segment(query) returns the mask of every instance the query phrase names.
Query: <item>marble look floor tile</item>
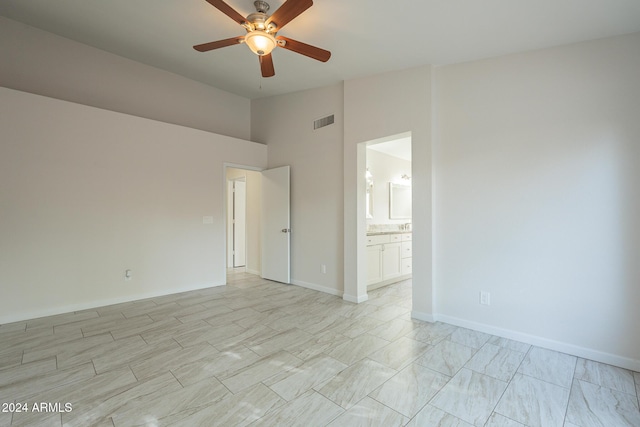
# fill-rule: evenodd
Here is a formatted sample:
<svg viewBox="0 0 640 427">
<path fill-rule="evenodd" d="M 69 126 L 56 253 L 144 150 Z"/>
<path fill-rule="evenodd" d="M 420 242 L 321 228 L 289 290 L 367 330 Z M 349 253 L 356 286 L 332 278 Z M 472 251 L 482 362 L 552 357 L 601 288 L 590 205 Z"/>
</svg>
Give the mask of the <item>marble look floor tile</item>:
<svg viewBox="0 0 640 427">
<path fill-rule="evenodd" d="M 337 330 L 344 335 L 350 338 L 354 338 L 358 337 L 379 326 L 384 325 L 385 322 L 371 317 L 362 317 L 355 319 L 348 319 L 349 323 L 345 323 L 342 328 L 337 328 Z"/>
<path fill-rule="evenodd" d="M 607 427 L 611 426 L 622 427 L 635 427 L 640 426 L 640 412 L 637 399 L 628 394 L 579 380 L 575 380 L 572 387 L 566 417 L 567 421 L 582 427 Z"/>
<path fill-rule="evenodd" d="M 348 365 L 350 365 L 366 357 L 375 351 L 389 344 L 389 342 L 380 338 L 368 334 L 364 334 L 357 337 L 352 340 L 339 345 L 327 353 L 330 356 Z"/>
<path fill-rule="evenodd" d="M 209 405 L 205 408 L 179 421 L 174 422 L 166 425 L 175 426 L 187 427 L 200 426 L 219 426 L 224 427 L 228 426 L 241 427 L 248 425 L 262 417 L 268 411 L 280 406 L 285 403 L 277 394 L 262 384 L 258 384 L 237 394 L 228 396 Z"/>
<path fill-rule="evenodd" d="M 471 358 L 475 353 L 474 349 L 446 340 L 444 340 L 429 349 L 421 356 L 414 361 L 421 365 L 449 376 L 455 375 Z"/>
<path fill-rule="evenodd" d="M 347 411 L 339 416 L 327 426 L 336 427 L 383 427 L 404 426 L 409 420 L 409 419 L 388 407 L 370 398 L 366 397 L 359 402 Z"/>
<path fill-rule="evenodd" d="M 164 330 L 153 330 L 144 332 L 140 335 L 148 345 L 156 344 L 167 341 L 167 339 L 175 339 L 175 338 L 194 331 L 195 330 L 206 330 L 206 328 L 210 328 L 210 325 L 201 320 L 194 322 L 168 327 Z"/>
<path fill-rule="evenodd" d="M 269 426 L 278 427 L 282 426 L 293 427 L 323 426 L 343 412 L 344 410 L 333 402 L 315 391 L 311 390 L 296 399 L 271 411 L 263 417 L 252 424 L 252 426 L 260 426 L 265 427 Z"/>
<path fill-rule="evenodd" d="M 223 314 L 219 314 L 204 320 L 213 326 L 217 327 L 222 325 L 226 325 L 244 318 L 250 316 L 255 315 L 259 312 L 250 308 L 235 310 L 231 312 Z"/>
<path fill-rule="evenodd" d="M 3 382 L 0 386 L 0 402 L 17 401 L 24 401 L 29 397 L 68 384 L 94 377 L 96 375 L 92 363 L 81 365 L 65 370 L 49 370 L 39 373 L 38 375 L 5 385 Z"/>
<path fill-rule="evenodd" d="M 215 347 L 220 350 L 241 345 L 249 347 L 255 346 L 259 343 L 272 338 L 281 333 L 280 332 L 265 326 L 258 325 L 244 330 L 245 331 L 227 339 L 216 342 Z"/>
<path fill-rule="evenodd" d="M 506 388 L 508 383 L 475 372 L 463 367 L 442 389 L 433 399 L 430 404 L 471 424 L 481 427 L 485 424 Z"/>
<path fill-rule="evenodd" d="M 53 326 L 62 325 L 99 317 L 98 312 L 93 310 L 77 313 L 73 312 L 30 320 L 27 323 L 26 330 L 44 326 Z"/>
<path fill-rule="evenodd" d="M 37 347 L 31 350 L 25 350 L 23 358 L 23 363 L 29 363 L 29 362 L 58 356 L 59 367 L 70 366 L 72 365 L 65 365 L 64 360 L 67 355 L 76 354 L 82 354 L 102 345 L 108 344 L 114 342 L 113 337 L 109 334 L 103 334 L 85 338 L 82 337 L 72 340 L 61 339 L 60 341 L 52 341 L 40 347 Z M 84 363 L 89 361 L 91 357 L 81 359 L 79 363 Z"/>
<path fill-rule="evenodd" d="M 231 394 L 219 381 L 209 378 L 184 388 L 169 392 L 158 393 L 146 396 L 142 399 L 135 399 L 124 405 L 112 414 L 113 423 L 116 427 L 121 426 L 137 426 L 166 425 L 183 420 L 205 408 L 213 402 L 219 401 Z"/>
<path fill-rule="evenodd" d="M 63 414 L 63 422 L 65 426 L 72 427 L 80 427 L 94 424 L 105 420 L 122 411 L 126 411 L 129 408 L 141 407 L 144 403 L 146 399 L 152 399 L 158 396 L 166 395 L 177 391 L 182 390 L 182 386 L 170 373 L 166 373 L 148 380 L 138 381 L 119 393 L 109 395 L 99 401 L 95 401 L 90 404 L 78 405 L 74 405 L 73 411 Z"/>
<path fill-rule="evenodd" d="M 385 323 L 369 331 L 370 334 L 389 341 L 393 341 L 408 334 L 419 327 L 419 323 L 414 321 L 410 321 L 402 319 L 396 319 Z"/>
<path fill-rule="evenodd" d="M 485 344 L 464 366 L 479 373 L 484 374 L 503 381 L 508 381 L 512 378 L 526 354 L 489 344 Z"/>
<path fill-rule="evenodd" d="M 62 424 L 61 414 L 52 412 L 31 412 L 27 413 L 14 413 L 11 425 L 13 427 L 50 427 L 61 426 Z"/>
<path fill-rule="evenodd" d="M 231 376 L 222 380 L 223 384 L 230 390 L 235 393 L 254 385 L 281 372 L 288 371 L 302 364 L 301 360 L 284 351 L 282 351 L 262 358 L 258 360 Z"/>
<path fill-rule="evenodd" d="M 184 387 L 185 386 L 196 383 L 202 379 L 214 377 L 225 378 L 229 377 L 258 361 L 261 357 L 243 346 L 239 346 L 234 348 L 230 348 L 223 351 L 216 355 L 172 369 L 172 372 Z"/>
<path fill-rule="evenodd" d="M 522 424 L 495 412 L 494 412 L 489 419 L 485 427 L 528 427 Z M 566 424 L 565 427 L 569 427 Z"/>
<path fill-rule="evenodd" d="M 569 397 L 569 390 L 565 388 L 534 378 L 520 374 L 516 374 L 497 406 L 495 412 L 526 425 L 534 427 L 541 426 L 562 427 L 564 420 L 565 410 Z"/>
<path fill-rule="evenodd" d="M 430 347 L 428 344 L 405 337 L 403 337 L 370 354 L 368 357 L 373 360 L 381 363 L 396 370 L 400 370 L 412 362 L 418 357 L 422 355 Z"/>
<path fill-rule="evenodd" d="M 217 344 L 225 342 L 237 335 L 245 332 L 245 329 L 235 324 L 230 323 L 213 327 L 205 323 L 204 323 L 190 329 L 182 333 L 173 335 L 173 337 L 181 346 L 186 347 L 205 343 L 207 342 L 215 346 Z"/>
<path fill-rule="evenodd" d="M 457 327 L 439 322 L 434 323 L 424 323 L 406 336 L 432 345 L 434 345 L 438 343 L 447 337 L 457 329 Z"/>
<path fill-rule="evenodd" d="M 50 359 L 41 360 L 25 364 L 9 369 L 0 370 L 0 393 L 4 389 L 16 384 L 42 375 L 56 370 L 57 368 L 55 358 L 48 358 Z"/>
<path fill-rule="evenodd" d="M 24 332 L 12 332 L 4 334 L 0 338 L 4 349 L 11 349 L 15 351 L 29 351 L 57 345 L 62 342 L 67 342 L 82 338 L 82 332 L 78 329 L 68 332 L 54 333 L 53 330 L 32 330 Z"/>
<path fill-rule="evenodd" d="M 575 374 L 575 378 L 588 382 L 615 390 L 634 395 L 636 394 L 635 382 L 634 381 L 633 372 L 625 369 L 593 361 L 578 358 Z"/>
<path fill-rule="evenodd" d="M 84 337 L 87 337 L 104 334 L 108 333 L 116 329 L 120 330 L 130 328 L 135 328 L 153 323 L 153 320 L 148 316 L 144 315 L 127 319 L 115 319 L 110 322 L 99 323 L 88 327 L 83 325 L 81 328 Z"/>
<path fill-rule="evenodd" d="M 101 328 L 105 325 L 118 325 L 118 322 L 126 319 L 120 312 L 109 312 L 101 316 L 64 324 L 54 326 L 54 334 L 64 333 L 79 332 L 81 337 L 83 337 L 82 328 L 88 329 L 97 328 Z M 109 332 L 108 329 L 105 333 Z"/>
<path fill-rule="evenodd" d="M 296 346 L 306 342 L 313 338 L 313 335 L 297 328 L 293 328 L 275 335 L 267 337 L 249 348 L 256 353 L 264 356 L 265 355 L 271 354 L 281 350 Z"/>
<path fill-rule="evenodd" d="M 136 326 L 125 326 L 121 328 L 115 328 L 109 332 L 116 341 L 117 340 L 149 332 L 158 331 L 165 331 L 169 328 L 181 325 L 181 322 L 176 319 L 171 317 L 171 318 L 164 319 L 159 321 L 155 321 Z"/>
<path fill-rule="evenodd" d="M 126 368 L 99 375 L 97 375 L 89 379 L 67 384 L 45 392 L 39 392 L 27 398 L 28 401 L 35 402 L 58 402 L 71 403 L 73 408 L 73 412 L 84 411 L 97 406 L 110 397 L 125 392 L 137 384 L 136 379 L 130 369 Z M 25 425 L 35 424 L 39 418 L 37 413 L 24 414 L 23 421 Z"/>
<path fill-rule="evenodd" d="M 381 385 L 398 372 L 370 359 L 363 359 L 344 370 L 320 387 L 314 388 L 323 395 L 347 410 L 354 405 L 360 400 Z"/>
<path fill-rule="evenodd" d="M 569 355 L 537 347 L 533 347 L 525 358 L 518 371 L 523 374 L 554 384 L 559 385 L 566 388 L 570 388 L 573 379 L 577 358 Z"/>
<path fill-rule="evenodd" d="M 8 412 L 0 412 L 0 427 L 8 427 L 11 425 L 13 414 Z"/>
<path fill-rule="evenodd" d="M 385 322 L 388 322 L 410 311 L 410 309 L 394 305 L 390 305 L 386 306 L 382 306 L 372 313 L 368 314 L 368 316 Z"/>
<path fill-rule="evenodd" d="M 20 322 L 15 322 L 11 323 L 3 324 L 0 325 L 0 335 L 1 337 L 3 333 L 8 332 L 22 332 L 26 331 L 26 327 L 27 323 L 26 321 L 18 321 Z"/>
<path fill-rule="evenodd" d="M 639 405 L 640 407 L 640 373 L 636 372 L 634 372 L 634 376 L 636 387 L 636 392 L 638 400 Z"/>
<path fill-rule="evenodd" d="M 209 319 L 216 316 L 234 312 L 234 310 L 230 308 L 223 305 L 219 305 L 215 307 L 206 307 L 205 305 L 205 310 L 198 310 L 194 312 L 188 314 L 178 315 L 175 316 L 180 322 L 185 323 L 190 323 L 195 321 Z"/>
<path fill-rule="evenodd" d="M 176 370 L 188 364 L 213 357 L 221 353 L 212 346 L 208 344 L 202 344 L 186 348 L 176 347 L 169 347 L 166 351 L 160 352 L 151 356 L 132 361 L 129 365 L 138 380 L 149 378 L 164 372 Z"/>
<path fill-rule="evenodd" d="M 182 307 L 174 301 L 170 301 L 163 304 L 145 305 L 147 306 L 139 307 L 134 306 L 121 311 L 124 317 L 131 318 L 146 315 L 150 317 L 153 314 L 169 312 L 175 312 Z"/>
<path fill-rule="evenodd" d="M 467 346 L 472 348 L 477 349 L 481 348 L 491 337 L 491 335 L 484 333 L 463 328 L 459 328 L 453 332 L 448 338 L 450 341 Z"/>
<path fill-rule="evenodd" d="M 328 356 L 322 355 L 318 355 L 297 367 L 283 373 L 275 376 L 264 382 L 268 386 L 286 400 L 290 401 L 306 392 L 313 387 L 323 383 L 345 369 L 346 365 Z"/>
<path fill-rule="evenodd" d="M 368 395 L 369 396 L 400 413 L 410 418 L 414 416 L 451 378 L 437 372 L 431 370 L 420 365 L 413 363 L 398 373 L 378 388 Z"/>
<path fill-rule="evenodd" d="M 267 327 L 270 322 L 274 322 L 285 317 L 289 315 L 281 310 L 269 310 L 271 311 L 258 312 L 257 314 L 245 317 L 241 319 L 239 319 L 233 322 L 244 328 Z"/>
<path fill-rule="evenodd" d="M 174 310 L 158 311 L 154 311 L 148 314 L 155 322 L 169 318 L 174 318 L 183 317 L 203 312 L 204 312 L 208 309 L 204 305 L 200 304 L 189 305 L 185 307 L 179 304 L 177 305 L 181 308 Z"/>
<path fill-rule="evenodd" d="M 0 370 L 20 365 L 22 362 L 23 354 L 23 350 L 15 350 L 7 349 L 4 353 L 0 354 Z"/>
<path fill-rule="evenodd" d="M 527 353 L 531 347 L 531 345 L 517 341 L 512 340 L 505 338 L 494 336 L 489 339 L 488 343 L 512 350 L 524 353 Z"/>
<path fill-rule="evenodd" d="M 107 315 L 114 313 L 120 313 L 124 310 L 134 307 L 138 307 L 140 308 L 149 306 L 153 307 L 157 305 L 153 300 L 150 299 L 140 300 L 122 303 L 106 306 L 93 309 L 98 312 L 101 317 Z M 173 295 L 166 297 L 175 297 Z"/>
<path fill-rule="evenodd" d="M 405 426 L 410 427 L 425 427 L 429 426 L 440 427 L 472 427 L 474 426 L 456 417 L 430 405 L 427 405 Z"/>
<path fill-rule="evenodd" d="M 98 374 L 127 365 L 138 360 L 145 360 L 168 351 L 170 352 L 181 348 L 175 341 L 168 341 L 155 345 L 148 345 L 139 335 L 131 339 L 127 338 L 122 340 L 115 341 L 100 348 L 101 352 L 97 355 L 93 355 L 92 360 L 95 369 Z"/>
<path fill-rule="evenodd" d="M 318 334 L 308 341 L 295 346 L 290 347 L 286 350 L 301 360 L 307 360 L 320 354 L 321 353 L 329 353 L 334 349 L 342 344 L 351 340 L 351 339 L 339 333 L 332 330 L 329 330 Z"/>
<path fill-rule="evenodd" d="M 334 314 L 324 315 L 320 314 L 320 315 L 315 316 L 315 321 L 304 324 L 297 327 L 304 330 L 312 334 L 320 334 L 330 330 L 334 330 L 334 328 L 338 328 L 348 323 L 353 323 L 350 320 L 342 316 Z"/>
</svg>

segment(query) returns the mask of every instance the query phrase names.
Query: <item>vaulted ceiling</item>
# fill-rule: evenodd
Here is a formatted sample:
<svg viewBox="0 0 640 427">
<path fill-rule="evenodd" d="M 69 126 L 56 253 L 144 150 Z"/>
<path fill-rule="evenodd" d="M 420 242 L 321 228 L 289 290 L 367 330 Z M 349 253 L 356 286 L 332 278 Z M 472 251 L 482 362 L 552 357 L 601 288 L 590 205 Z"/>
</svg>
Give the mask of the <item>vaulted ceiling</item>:
<svg viewBox="0 0 640 427">
<path fill-rule="evenodd" d="M 630 33 L 640 31 L 640 0 L 402 0 L 395 2 L 368 0 L 316 0 L 313 6 L 287 25 L 279 34 L 332 51 L 330 62 L 322 63 L 283 49 L 276 49 L 273 54 L 276 76 L 266 79 L 261 77 L 257 57 L 245 46 L 233 46 L 205 53 L 195 52 L 193 45 L 241 35 L 245 32 L 238 24 L 203 0 L 1 0 L 0 15 L 100 49 L 193 79 L 247 98 L 257 98 L 323 86 L 354 78 L 427 64 L 450 64 Z M 244 16 L 255 11 L 252 0 L 227 0 L 228 4 Z M 271 13 L 283 4 L 284 0 L 270 0 Z"/>
</svg>

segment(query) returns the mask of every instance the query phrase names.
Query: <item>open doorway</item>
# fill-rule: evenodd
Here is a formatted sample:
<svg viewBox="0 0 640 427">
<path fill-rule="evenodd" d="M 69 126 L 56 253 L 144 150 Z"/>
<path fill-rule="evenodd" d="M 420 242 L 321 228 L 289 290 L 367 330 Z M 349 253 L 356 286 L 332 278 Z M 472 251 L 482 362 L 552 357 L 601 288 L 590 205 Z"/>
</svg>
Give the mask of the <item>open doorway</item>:
<svg viewBox="0 0 640 427">
<path fill-rule="evenodd" d="M 226 264 L 228 269 L 242 270 L 248 273 L 261 275 L 261 199 L 262 175 L 260 171 L 227 166 L 225 170 L 226 190 L 226 238 L 227 242 L 226 249 Z"/>
<path fill-rule="evenodd" d="M 365 216 L 357 219 L 362 225 L 357 228 L 366 232 L 365 245 L 359 249 L 364 256 L 366 277 L 358 276 L 358 287 L 368 292 L 396 284 L 404 288 L 411 294 L 412 262 L 412 195 L 411 176 L 412 170 L 411 147 L 411 134 L 408 132 L 362 143 L 364 158 L 365 174 L 364 187 L 360 189 L 364 194 Z"/>
</svg>

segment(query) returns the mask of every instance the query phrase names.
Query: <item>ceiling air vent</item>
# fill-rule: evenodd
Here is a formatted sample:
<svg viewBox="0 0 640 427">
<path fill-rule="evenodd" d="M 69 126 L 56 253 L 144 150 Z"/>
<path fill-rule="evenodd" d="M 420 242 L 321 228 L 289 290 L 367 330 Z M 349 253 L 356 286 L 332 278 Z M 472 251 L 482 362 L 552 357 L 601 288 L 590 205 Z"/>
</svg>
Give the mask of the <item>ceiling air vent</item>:
<svg viewBox="0 0 640 427">
<path fill-rule="evenodd" d="M 334 124 L 334 115 L 330 115 L 316 120 L 314 122 L 314 130 L 333 124 Z"/>
</svg>

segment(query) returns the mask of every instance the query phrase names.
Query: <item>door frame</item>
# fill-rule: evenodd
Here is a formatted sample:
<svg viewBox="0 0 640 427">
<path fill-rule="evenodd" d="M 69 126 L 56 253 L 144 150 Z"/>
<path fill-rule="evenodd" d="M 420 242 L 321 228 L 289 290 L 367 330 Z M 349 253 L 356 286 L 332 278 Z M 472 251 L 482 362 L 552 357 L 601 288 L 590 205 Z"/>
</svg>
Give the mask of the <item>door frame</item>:
<svg viewBox="0 0 640 427">
<path fill-rule="evenodd" d="M 225 267 L 224 272 L 224 284 L 227 284 L 227 267 L 228 254 L 227 252 L 229 243 L 227 234 L 228 226 L 228 199 L 227 170 L 231 168 L 232 169 L 248 170 L 249 171 L 261 172 L 267 168 L 258 167 L 228 162 L 224 162 L 222 170 L 223 193 L 222 197 L 223 209 L 224 213 L 223 217 L 224 243 L 224 263 Z"/>
</svg>

